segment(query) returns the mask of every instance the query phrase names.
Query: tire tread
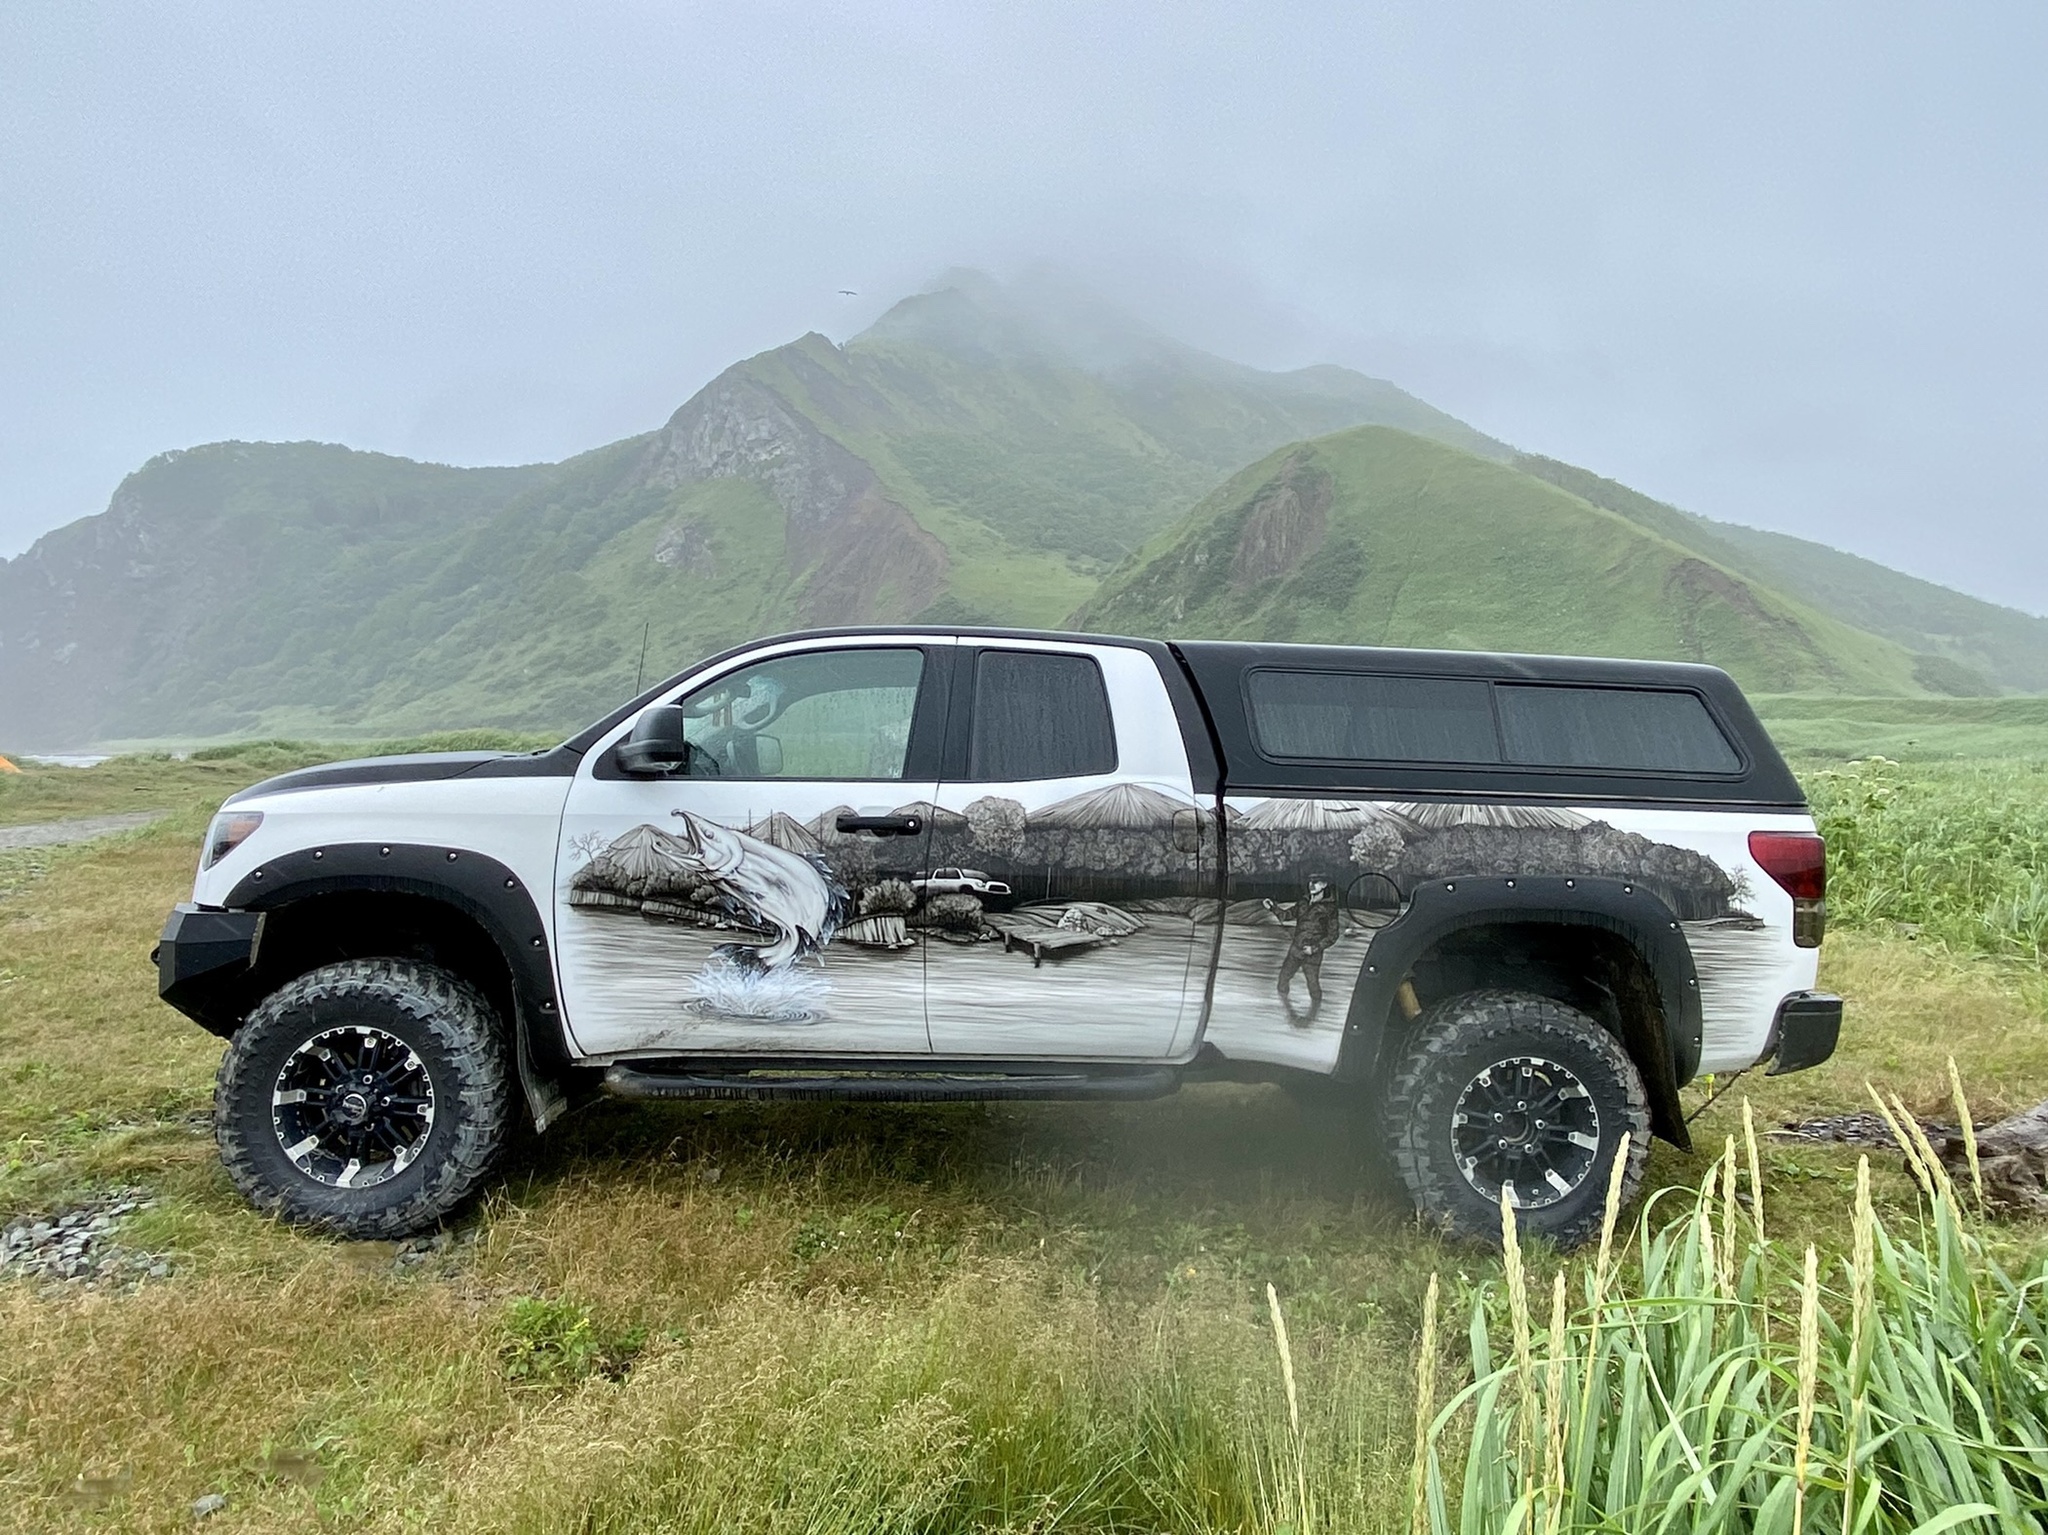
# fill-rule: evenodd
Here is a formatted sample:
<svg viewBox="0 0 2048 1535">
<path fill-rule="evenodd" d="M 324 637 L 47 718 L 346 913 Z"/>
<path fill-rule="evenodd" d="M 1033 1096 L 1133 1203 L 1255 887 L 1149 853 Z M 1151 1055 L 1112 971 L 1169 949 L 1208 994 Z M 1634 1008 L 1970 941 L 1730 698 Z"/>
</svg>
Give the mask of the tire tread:
<svg viewBox="0 0 2048 1535">
<path fill-rule="evenodd" d="M 1624 1204 L 1634 1197 L 1647 1159 L 1650 1117 L 1648 1094 L 1636 1066 L 1618 1040 L 1589 1015 L 1556 1000 L 1529 993 L 1489 990 L 1464 993 L 1435 1002 L 1417 1019 L 1408 1048 L 1388 1080 L 1383 1098 L 1388 1148 L 1397 1175 L 1421 1211 L 1463 1235 L 1499 1241 L 1499 1222 L 1476 1220 L 1470 1212 L 1473 1191 L 1444 1155 L 1434 1155 L 1428 1141 L 1432 1127 L 1416 1110 L 1426 1094 L 1431 1076 L 1452 1058 L 1470 1049 L 1475 1037 L 1497 1030 L 1589 1048 L 1606 1057 L 1622 1084 L 1630 1146 L 1624 1181 Z M 1602 1166 L 1597 1197 L 1566 1218 L 1545 1221 L 1543 1211 L 1529 1211 L 1523 1222 L 1563 1247 L 1577 1246 L 1598 1232 L 1604 1213 L 1606 1170 Z"/>
<path fill-rule="evenodd" d="M 224 1166 L 235 1187 L 256 1207 L 300 1224 L 313 1225 L 356 1238 L 397 1239 L 437 1226 L 484 1181 L 505 1149 L 512 1132 L 509 1050 L 497 1013 L 473 984 L 449 971 L 417 960 L 372 957 L 329 964 L 295 978 L 257 1004 L 230 1043 L 216 1076 L 214 1128 Z M 244 1093 L 268 1091 L 269 1084 L 250 1080 L 250 1059 L 257 1042 L 293 1012 L 362 997 L 366 993 L 379 995 L 431 1034 L 457 1066 L 452 1142 L 409 1197 L 380 1209 L 336 1210 L 299 1196 L 300 1190 L 276 1187 L 233 1114 Z"/>
</svg>

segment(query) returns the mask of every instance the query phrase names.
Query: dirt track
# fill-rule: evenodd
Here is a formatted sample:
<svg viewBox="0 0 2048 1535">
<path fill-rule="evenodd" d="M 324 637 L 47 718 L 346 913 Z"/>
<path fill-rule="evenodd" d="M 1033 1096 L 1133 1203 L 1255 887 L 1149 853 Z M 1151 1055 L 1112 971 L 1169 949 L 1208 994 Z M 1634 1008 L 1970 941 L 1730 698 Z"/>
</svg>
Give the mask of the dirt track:
<svg viewBox="0 0 2048 1535">
<path fill-rule="evenodd" d="M 83 842 L 115 832 L 143 826 L 162 818 L 164 811 L 135 812 L 76 818 L 13 826 L 0 826 L 0 851 L 6 851 Z"/>
</svg>

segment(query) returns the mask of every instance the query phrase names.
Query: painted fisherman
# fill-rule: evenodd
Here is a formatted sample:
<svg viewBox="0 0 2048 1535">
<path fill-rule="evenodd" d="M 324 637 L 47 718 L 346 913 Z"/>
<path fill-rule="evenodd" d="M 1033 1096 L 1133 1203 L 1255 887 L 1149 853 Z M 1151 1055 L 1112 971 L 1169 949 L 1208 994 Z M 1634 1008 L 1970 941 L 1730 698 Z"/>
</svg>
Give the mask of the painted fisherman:
<svg viewBox="0 0 2048 1535">
<path fill-rule="evenodd" d="M 1292 926 L 1288 950 L 1282 961 L 1278 979 L 1278 991 L 1292 1023 L 1303 1027 L 1317 1016 L 1323 999 L 1320 971 L 1324 952 L 1336 942 L 1340 931 L 1340 906 L 1333 883 L 1323 875 L 1310 876 L 1304 898 L 1290 903 L 1263 902 L 1266 907 Z M 1291 985 L 1297 972 L 1305 979 L 1310 1003 L 1306 1014 L 1297 1013 L 1291 995 Z"/>
</svg>

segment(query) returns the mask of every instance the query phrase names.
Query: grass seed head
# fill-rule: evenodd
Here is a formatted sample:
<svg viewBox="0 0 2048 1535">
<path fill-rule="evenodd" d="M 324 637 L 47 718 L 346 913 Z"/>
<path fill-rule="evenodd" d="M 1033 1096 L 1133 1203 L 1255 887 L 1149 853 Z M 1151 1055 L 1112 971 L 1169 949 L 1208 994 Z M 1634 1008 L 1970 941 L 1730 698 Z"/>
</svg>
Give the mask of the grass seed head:
<svg viewBox="0 0 2048 1535">
<path fill-rule="evenodd" d="M 1434 1416 L 1439 1292 L 1439 1277 L 1432 1271 L 1424 1300 L 1423 1323 L 1416 1364 L 1416 1399 L 1413 1464 L 1411 1480 L 1410 1535 L 1425 1535 L 1428 1527 L 1427 1511 L 1430 1456 L 1431 1423 Z"/>
<path fill-rule="evenodd" d="M 1816 1249 L 1810 1244 L 1806 1250 L 1801 1292 L 1798 1355 L 1798 1425 L 1794 1459 L 1795 1497 L 1793 1528 L 1796 1535 L 1801 1530 L 1812 1440 L 1812 1428 L 1818 1377 L 1818 1262 Z"/>
<path fill-rule="evenodd" d="M 1953 1101 L 1963 1142 L 1975 1200 L 1979 1213 L 1983 1211 L 1985 1203 L 1984 1188 L 1973 1119 L 1953 1055 L 1947 1058 L 1947 1069 L 1952 1089 Z"/>
<path fill-rule="evenodd" d="M 1759 1244 L 1765 1242 L 1765 1193 L 1761 1174 L 1759 1150 L 1751 1104 L 1746 1095 L 1742 1101 L 1742 1120 L 1752 1201 L 1752 1213 Z"/>
</svg>

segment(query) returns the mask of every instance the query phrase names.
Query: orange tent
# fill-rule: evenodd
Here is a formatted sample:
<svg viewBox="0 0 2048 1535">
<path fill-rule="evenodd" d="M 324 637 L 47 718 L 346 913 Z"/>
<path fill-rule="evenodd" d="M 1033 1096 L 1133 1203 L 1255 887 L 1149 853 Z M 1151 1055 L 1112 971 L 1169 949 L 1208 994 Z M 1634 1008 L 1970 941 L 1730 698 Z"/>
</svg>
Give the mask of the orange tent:
<svg viewBox="0 0 2048 1535">
<path fill-rule="evenodd" d="M 0 756 L 0 774 L 19 774 L 21 770 L 12 762 L 4 756 Z"/>
</svg>

